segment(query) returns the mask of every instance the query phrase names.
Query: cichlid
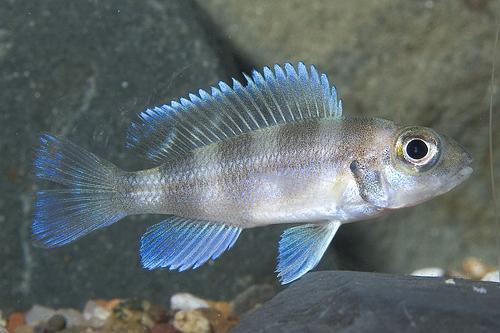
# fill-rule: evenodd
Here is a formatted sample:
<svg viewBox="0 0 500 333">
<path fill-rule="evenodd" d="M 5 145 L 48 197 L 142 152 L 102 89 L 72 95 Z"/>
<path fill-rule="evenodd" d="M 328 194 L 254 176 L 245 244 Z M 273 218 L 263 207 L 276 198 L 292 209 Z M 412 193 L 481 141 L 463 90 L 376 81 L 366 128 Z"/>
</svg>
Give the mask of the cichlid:
<svg viewBox="0 0 500 333">
<path fill-rule="evenodd" d="M 37 191 L 32 229 L 34 237 L 45 247 L 61 246 L 102 227 L 108 226 L 131 214 L 167 214 L 165 220 L 149 228 L 141 238 L 140 253 L 142 266 L 148 269 L 165 268 L 182 270 L 198 267 L 232 247 L 243 229 L 274 224 L 301 224 L 286 229 L 280 238 L 277 270 L 280 281 L 285 284 L 298 279 L 318 263 L 341 224 L 377 217 L 389 210 L 415 205 L 450 190 L 466 179 L 472 172 L 470 155 L 455 141 L 424 127 L 399 125 L 387 120 L 372 118 L 350 118 L 342 115 L 342 105 L 324 73 L 300 63 L 295 67 L 290 64 L 253 72 L 243 84 L 233 79 L 232 87 L 222 82 L 209 93 L 202 90 L 172 103 L 143 111 L 129 129 L 127 146 L 143 151 L 146 156 L 158 164 L 155 168 L 133 172 L 125 171 L 64 139 L 48 134 L 42 134 L 35 162 L 36 177 L 60 184 L 62 188 Z"/>
</svg>

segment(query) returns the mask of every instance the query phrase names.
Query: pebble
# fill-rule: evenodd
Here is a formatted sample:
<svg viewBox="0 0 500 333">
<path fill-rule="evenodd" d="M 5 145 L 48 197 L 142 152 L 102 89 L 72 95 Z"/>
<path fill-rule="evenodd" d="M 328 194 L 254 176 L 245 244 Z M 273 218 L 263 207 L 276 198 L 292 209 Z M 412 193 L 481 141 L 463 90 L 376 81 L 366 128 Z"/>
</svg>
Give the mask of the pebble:
<svg viewBox="0 0 500 333">
<path fill-rule="evenodd" d="M 23 325 L 16 328 L 15 333 L 34 333 L 34 327 L 32 326 L 27 325 Z M 10 330 L 9 333 L 12 333 Z"/>
<path fill-rule="evenodd" d="M 481 279 L 488 273 L 495 270 L 493 267 L 486 264 L 480 260 L 474 257 L 468 257 L 463 261 L 462 265 L 465 275 L 472 279 L 479 280 Z"/>
<path fill-rule="evenodd" d="M 25 317 L 23 313 L 17 312 L 15 312 L 10 315 L 9 316 L 6 327 L 9 332 L 15 332 L 18 327 L 24 325 L 25 323 Z"/>
<path fill-rule="evenodd" d="M 179 331 L 173 326 L 169 324 L 165 323 L 155 325 L 151 330 L 151 333 L 178 333 L 181 331 Z"/>
<path fill-rule="evenodd" d="M 85 321 L 82 313 L 74 309 L 59 309 L 61 310 L 57 310 L 57 315 L 58 314 L 62 315 L 65 319 L 66 323 L 66 327 L 70 328 L 72 327 L 79 326 L 83 326 L 85 325 Z"/>
<path fill-rule="evenodd" d="M 481 278 L 482 281 L 496 282 L 500 282 L 500 276 L 499 271 L 493 271 L 488 273 Z"/>
<path fill-rule="evenodd" d="M 445 271 L 441 268 L 437 267 L 426 267 L 428 268 L 423 268 L 413 271 L 410 275 L 414 276 L 427 277 L 442 277 L 445 275 Z"/>
<path fill-rule="evenodd" d="M 481 294 L 487 294 L 487 289 L 483 287 L 479 287 L 473 286 L 472 288 L 474 292 Z"/>
<path fill-rule="evenodd" d="M 0 309 L 0 328 L 2 328 L 6 327 L 7 322 L 6 321 L 4 317 L 3 318 L 3 313 Z"/>
<path fill-rule="evenodd" d="M 151 328 L 155 326 L 155 321 L 151 318 L 147 312 L 143 312 L 141 316 L 140 321 L 141 324 L 151 329 Z"/>
<path fill-rule="evenodd" d="M 57 332 L 63 330 L 66 326 L 66 320 L 64 316 L 60 314 L 56 314 L 49 319 L 45 327 L 47 333 Z"/>
<path fill-rule="evenodd" d="M 208 308 L 206 309 L 199 309 L 203 316 L 209 320 L 212 329 L 212 333 L 224 333 L 228 332 L 232 328 L 239 322 L 239 318 L 230 314 L 225 314 L 220 312 L 213 308 Z"/>
<path fill-rule="evenodd" d="M 36 326 L 37 324 L 45 322 L 53 316 L 56 312 L 55 310 L 50 308 L 38 305 L 34 305 L 26 314 L 25 317 L 25 321 L 28 325 L 32 326 Z"/>
<path fill-rule="evenodd" d="M 94 301 L 90 300 L 85 305 L 83 313 L 83 317 L 89 326 L 96 328 L 101 327 L 105 324 L 106 320 L 110 317 L 111 311 Z"/>
<path fill-rule="evenodd" d="M 210 308 L 217 310 L 219 312 L 226 317 L 228 317 L 232 315 L 233 311 L 233 307 L 231 303 L 225 302 L 222 301 L 218 302 L 209 301 Z"/>
<path fill-rule="evenodd" d="M 109 300 L 95 300 L 94 302 L 101 306 L 102 307 L 110 311 L 112 310 L 122 302 L 122 300 L 120 299 L 113 299 Z"/>
<path fill-rule="evenodd" d="M 170 302 L 170 308 L 173 310 L 192 310 L 202 308 L 209 308 L 210 306 L 208 302 L 204 300 L 189 293 L 177 293 L 172 296 Z"/>
<path fill-rule="evenodd" d="M 96 331 L 88 329 L 82 332 L 89 333 L 95 332 L 104 333 L 149 333 L 151 330 L 144 326 L 140 323 L 136 321 L 109 320 L 106 325 Z"/>
<path fill-rule="evenodd" d="M 166 310 L 161 306 L 156 304 L 152 304 L 150 308 L 148 309 L 148 313 L 151 319 L 156 323 L 165 323 L 169 321 L 170 317 Z"/>
<path fill-rule="evenodd" d="M 181 310 L 175 314 L 173 323 L 174 327 L 183 333 L 211 333 L 211 329 L 209 320 L 198 310 Z"/>
</svg>

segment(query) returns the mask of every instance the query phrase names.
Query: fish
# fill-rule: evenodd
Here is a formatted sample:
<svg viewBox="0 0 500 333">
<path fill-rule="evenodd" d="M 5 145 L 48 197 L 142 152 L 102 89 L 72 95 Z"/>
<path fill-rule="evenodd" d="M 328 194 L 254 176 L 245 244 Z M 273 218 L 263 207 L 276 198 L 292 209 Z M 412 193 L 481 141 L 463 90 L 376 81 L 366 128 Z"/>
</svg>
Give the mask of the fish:
<svg viewBox="0 0 500 333">
<path fill-rule="evenodd" d="M 386 119 L 345 116 L 335 86 L 330 84 L 327 75 L 301 62 L 296 64 L 273 65 L 244 75 L 245 84 L 233 78 L 231 86 L 221 81 L 208 92 L 204 90 L 142 112 L 129 128 L 126 147 L 140 153 L 155 164 L 153 168 L 135 171 L 126 171 L 65 139 L 48 133 L 41 134 L 34 164 L 36 178 L 58 184 L 56 188 L 37 190 L 34 202 L 32 233 L 37 244 L 46 247 L 57 247 L 70 243 L 91 232 L 111 225 L 127 216 L 141 214 L 164 214 L 164 220 L 147 228 L 140 241 L 140 262 L 145 269 L 165 268 L 181 271 L 197 268 L 233 247 L 243 229 L 279 224 L 287 226 L 278 243 L 278 259 L 276 272 L 281 283 L 286 284 L 298 279 L 318 264 L 341 225 L 377 217 L 396 209 L 413 206 L 449 191 L 468 178 L 472 171 L 472 157 L 458 142 L 424 126 L 401 125 Z"/>
</svg>

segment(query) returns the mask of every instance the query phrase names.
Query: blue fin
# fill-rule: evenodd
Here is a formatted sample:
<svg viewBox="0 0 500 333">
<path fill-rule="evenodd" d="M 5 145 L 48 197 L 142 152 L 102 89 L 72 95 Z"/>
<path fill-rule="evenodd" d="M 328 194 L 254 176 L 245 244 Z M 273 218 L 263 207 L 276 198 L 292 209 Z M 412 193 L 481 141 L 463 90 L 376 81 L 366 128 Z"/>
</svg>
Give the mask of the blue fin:
<svg viewBox="0 0 500 333">
<path fill-rule="evenodd" d="M 172 217 L 150 227 L 142 237 L 140 249 L 141 261 L 143 267 L 148 269 L 163 268 L 168 267 L 171 271 L 176 269 L 183 271 L 191 268 L 196 269 L 210 259 L 214 260 L 219 257 L 222 253 L 232 247 L 241 233 L 241 228 L 221 224 L 189 219 L 178 217 Z"/>
<path fill-rule="evenodd" d="M 94 230 L 112 224 L 127 215 L 117 203 L 117 192 L 114 185 L 115 173 L 118 169 L 110 163 L 103 160 L 66 140 L 44 133 L 40 138 L 40 142 L 35 161 L 35 173 L 37 178 L 51 181 L 64 186 L 65 188 L 45 190 L 41 190 L 36 193 L 32 231 L 33 236 L 40 245 L 48 247 L 62 246 Z"/>
<path fill-rule="evenodd" d="M 250 76 L 244 75 L 247 82 L 245 86 L 233 78 L 232 87 L 221 81 L 217 87 L 212 87 L 210 94 L 203 90 L 199 90 L 199 95 L 189 94 L 189 99 L 181 98 L 179 102 L 174 101 L 169 104 L 146 110 L 139 115 L 139 121 L 131 124 L 128 134 L 127 147 L 141 149 L 150 160 L 161 161 L 168 156 L 185 154 L 196 148 L 247 132 L 266 127 L 287 123 L 301 121 L 312 118 L 340 117 L 342 113 L 342 104 L 337 98 L 335 87 L 330 86 L 327 75 L 318 73 L 314 66 L 307 67 L 301 62 L 295 67 L 288 63 L 283 66 L 275 65 L 273 69 L 265 67 L 262 74 L 256 71 Z"/>
<path fill-rule="evenodd" d="M 282 284 L 287 284 L 297 279 L 315 267 L 323 255 L 341 224 L 341 222 L 335 221 L 324 224 L 307 224 L 294 227 L 285 230 L 280 239 L 279 246 L 278 266 L 276 271 Z"/>
</svg>

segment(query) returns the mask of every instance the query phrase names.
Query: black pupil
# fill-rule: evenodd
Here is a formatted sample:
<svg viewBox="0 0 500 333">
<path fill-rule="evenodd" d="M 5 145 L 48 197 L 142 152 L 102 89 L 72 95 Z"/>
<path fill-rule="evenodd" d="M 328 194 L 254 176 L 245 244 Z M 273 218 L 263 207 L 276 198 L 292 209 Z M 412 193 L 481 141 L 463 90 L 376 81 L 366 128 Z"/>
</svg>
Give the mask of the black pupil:
<svg viewBox="0 0 500 333">
<path fill-rule="evenodd" d="M 423 140 L 419 139 L 413 139 L 407 144 L 406 151 L 408 156 L 413 159 L 418 160 L 423 158 L 427 155 L 428 151 L 428 148 L 426 144 Z"/>
</svg>

